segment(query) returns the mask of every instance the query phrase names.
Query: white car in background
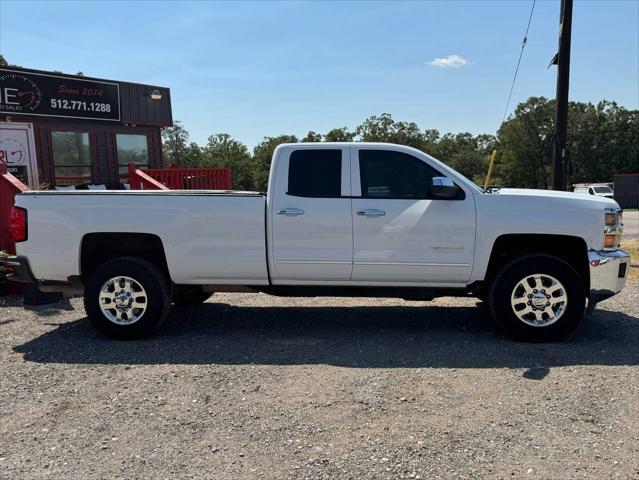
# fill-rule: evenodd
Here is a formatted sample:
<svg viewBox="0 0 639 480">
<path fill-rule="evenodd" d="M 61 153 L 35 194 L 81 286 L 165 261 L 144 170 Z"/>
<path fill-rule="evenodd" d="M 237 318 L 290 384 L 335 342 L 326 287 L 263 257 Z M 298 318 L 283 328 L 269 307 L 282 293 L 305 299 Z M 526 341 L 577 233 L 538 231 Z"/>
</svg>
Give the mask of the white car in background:
<svg viewBox="0 0 639 480">
<path fill-rule="evenodd" d="M 606 184 L 595 184 L 597 185 L 589 184 L 591 185 L 585 184 L 587 185 L 576 185 L 574 188 L 574 193 L 580 193 L 590 195 L 598 196 L 608 198 L 614 198 L 614 193 L 613 188 Z"/>
</svg>

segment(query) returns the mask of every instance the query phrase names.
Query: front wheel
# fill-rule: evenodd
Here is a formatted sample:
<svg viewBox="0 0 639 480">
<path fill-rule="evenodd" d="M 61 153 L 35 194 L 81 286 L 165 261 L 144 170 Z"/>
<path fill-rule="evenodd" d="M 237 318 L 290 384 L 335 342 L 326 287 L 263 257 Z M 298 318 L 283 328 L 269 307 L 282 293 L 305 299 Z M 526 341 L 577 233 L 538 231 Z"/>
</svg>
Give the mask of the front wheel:
<svg viewBox="0 0 639 480">
<path fill-rule="evenodd" d="M 84 302 L 85 310 L 92 324 L 105 336 L 115 339 L 136 339 L 146 337 L 159 328 L 169 313 L 171 297 L 167 278 L 161 270 L 152 263 L 137 257 L 121 257 L 107 261 L 96 268 L 89 277 L 85 285 Z"/>
<path fill-rule="evenodd" d="M 584 285 L 578 273 L 566 262 L 556 257 L 540 254 L 534 254 L 516 258 L 501 269 L 494 278 L 487 299 L 494 319 L 508 334 L 517 339 L 528 341 L 550 341 L 557 340 L 576 328 L 584 313 L 586 300 Z"/>
</svg>

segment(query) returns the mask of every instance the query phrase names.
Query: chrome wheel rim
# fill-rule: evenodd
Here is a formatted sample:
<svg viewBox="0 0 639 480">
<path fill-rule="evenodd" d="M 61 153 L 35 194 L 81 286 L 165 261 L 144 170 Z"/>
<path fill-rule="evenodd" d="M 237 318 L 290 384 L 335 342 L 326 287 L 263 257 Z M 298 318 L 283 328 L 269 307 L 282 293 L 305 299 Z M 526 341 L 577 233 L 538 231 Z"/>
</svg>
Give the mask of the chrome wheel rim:
<svg viewBox="0 0 639 480">
<path fill-rule="evenodd" d="M 100 290 L 99 299 L 100 308 L 104 316 L 110 321 L 119 325 L 130 325 L 138 321 L 144 314 L 147 308 L 147 295 L 141 284 L 133 278 L 125 276 L 118 276 L 110 279 L 104 283 Z"/>
<path fill-rule="evenodd" d="M 562 283 L 550 275 L 540 273 L 527 276 L 517 283 L 512 292 L 511 299 L 511 307 L 517 318 L 529 326 L 538 327 L 546 327 L 558 321 L 564 315 L 568 302 L 568 298 L 566 290 Z"/>
</svg>

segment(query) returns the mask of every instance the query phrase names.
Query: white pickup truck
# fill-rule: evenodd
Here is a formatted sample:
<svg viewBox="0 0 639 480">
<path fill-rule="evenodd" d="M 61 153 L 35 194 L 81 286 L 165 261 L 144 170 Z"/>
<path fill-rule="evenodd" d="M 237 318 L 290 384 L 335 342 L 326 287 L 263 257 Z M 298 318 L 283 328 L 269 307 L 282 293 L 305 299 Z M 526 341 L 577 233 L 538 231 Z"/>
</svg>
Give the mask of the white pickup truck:
<svg viewBox="0 0 639 480">
<path fill-rule="evenodd" d="M 274 151 L 267 194 L 235 191 L 141 191 L 27 192 L 17 196 L 10 223 L 18 253 L 8 261 L 16 281 L 37 282 L 42 291 L 83 290 L 86 313 L 99 332 L 113 338 L 140 338 L 158 329 L 172 306 L 204 302 L 213 292 L 250 291 L 286 296 L 363 296 L 429 300 L 438 296 L 477 296 L 487 303 L 497 323 L 515 338 L 534 341 L 555 339 L 574 329 L 588 308 L 624 288 L 630 256 L 619 249 L 622 227 L 620 206 L 612 199 L 552 191 L 505 189 L 487 193 L 443 163 L 415 149 L 399 145 L 372 143 L 304 143 L 281 145 Z"/>
</svg>

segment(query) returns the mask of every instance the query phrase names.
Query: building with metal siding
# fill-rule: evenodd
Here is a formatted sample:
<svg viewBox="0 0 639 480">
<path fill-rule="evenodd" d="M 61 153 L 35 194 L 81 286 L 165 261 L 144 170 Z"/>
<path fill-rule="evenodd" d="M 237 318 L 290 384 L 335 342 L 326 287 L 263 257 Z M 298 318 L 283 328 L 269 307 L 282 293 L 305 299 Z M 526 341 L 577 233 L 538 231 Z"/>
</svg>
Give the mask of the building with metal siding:
<svg viewBox="0 0 639 480">
<path fill-rule="evenodd" d="M 619 204 L 621 208 L 639 208 L 639 173 L 632 174 L 616 174 L 614 177 L 614 198 Z"/>
<path fill-rule="evenodd" d="M 83 189 L 88 185 L 105 185 L 114 189 L 126 182 L 126 164 L 131 162 L 152 168 L 162 168 L 161 129 L 172 125 L 170 90 L 164 87 L 12 67 L 1 67 L 0 72 L 0 160 L 9 164 L 10 169 L 33 187 L 73 185 Z"/>
</svg>

